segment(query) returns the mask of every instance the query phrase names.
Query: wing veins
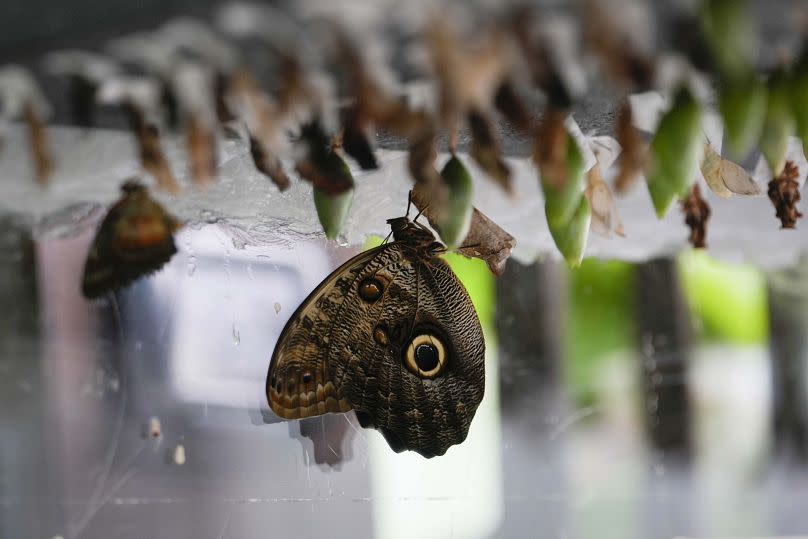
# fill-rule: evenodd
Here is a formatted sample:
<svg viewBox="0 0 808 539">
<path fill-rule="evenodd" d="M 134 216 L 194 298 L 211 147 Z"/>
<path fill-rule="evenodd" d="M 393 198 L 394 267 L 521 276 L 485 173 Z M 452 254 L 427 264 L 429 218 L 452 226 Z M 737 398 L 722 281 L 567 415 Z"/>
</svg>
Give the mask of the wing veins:
<svg viewBox="0 0 808 539">
<path fill-rule="evenodd" d="M 389 285 L 383 289 L 382 296 L 377 300 L 377 304 L 380 308 L 382 306 L 386 297 L 391 284 L 395 281 L 401 271 L 400 267 L 393 276 Z M 339 388 L 344 380 L 345 376 L 345 372 L 344 370 L 338 384 L 337 384 L 335 380 L 335 385 Z M 382 266 L 373 272 L 374 277 L 380 270 L 388 268 L 390 266 Z M 363 389 L 363 396 L 366 389 L 367 379 L 366 377 L 365 382 Z M 331 334 L 329 331 L 329 341 Z M 394 245 L 394 243 L 389 245 Z"/>
</svg>

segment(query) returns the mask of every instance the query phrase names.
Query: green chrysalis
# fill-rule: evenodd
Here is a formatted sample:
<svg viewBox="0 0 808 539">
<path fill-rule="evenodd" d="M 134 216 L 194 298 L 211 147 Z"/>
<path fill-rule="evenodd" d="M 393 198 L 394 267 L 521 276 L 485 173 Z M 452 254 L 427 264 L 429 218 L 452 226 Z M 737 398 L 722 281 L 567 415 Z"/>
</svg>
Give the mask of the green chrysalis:
<svg viewBox="0 0 808 539">
<path fill-rule="evenodd" d="M 661 118 L 651 145 L 651 166 L 647 177 L 649 190 L 657 216 L 661 218 L 667 213 L 673 203 L 688 192 L 697 175 L 703 149 L 703 139 L 700 107 L 690 91 L 684 86 L 677 91 L 672 107 Z"/>
</svg>

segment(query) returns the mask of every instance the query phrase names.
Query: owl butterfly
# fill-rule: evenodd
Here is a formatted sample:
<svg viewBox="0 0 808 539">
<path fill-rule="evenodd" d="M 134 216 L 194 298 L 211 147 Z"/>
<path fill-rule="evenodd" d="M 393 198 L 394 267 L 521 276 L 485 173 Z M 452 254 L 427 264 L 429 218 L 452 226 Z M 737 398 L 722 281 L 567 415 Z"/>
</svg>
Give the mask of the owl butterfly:
<svg viewBox="0 0 808 539">
<path fill-rule="evenodd" d="M 89 299 L 96 298 L 111 290 L 127 286 L 142 276 L 159 270 L 177 251 L 172 234 L 182 225 L 176 219 L 167 213 L 163 207 L 150 197 L 146 187 L 130 179 L 122 185 L 123 197 L 111 207 L 101 224 L 91 246 L 84 268 L 82 290 L 85 297 Z"/>
<path fill-rule="evenodd" d="M 484 340 L 481 327 L 468 293 L 440 254 L 446 250 L 429 229 L 405 216 L 388 220 L 394 241 L 357 255 L 328 276 L 306 299 L 288 321 L 279 338 L 270 363 L 266 386 L 270 408 L 280 417 L 293 419 L 354 410 L 362 427 L 378 429 L 394 451 L 413 450 L 428 458 L 444 454 L 450 446 L 464 442 L 471 422 L 484 393 Z"/>
</svg>

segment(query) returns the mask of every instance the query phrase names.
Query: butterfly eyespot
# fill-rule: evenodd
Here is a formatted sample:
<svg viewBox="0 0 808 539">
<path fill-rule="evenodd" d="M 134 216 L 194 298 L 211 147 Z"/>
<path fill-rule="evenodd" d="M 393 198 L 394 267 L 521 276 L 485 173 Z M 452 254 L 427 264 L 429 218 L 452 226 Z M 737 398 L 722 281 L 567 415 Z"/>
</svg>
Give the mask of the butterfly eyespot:
<svg viewBox="0 0 808 539">
<path fill-rule="evenodd" d="M 379 299 L 383 293 L 384 287 L 381 281 L 376 278 L 368 278 L 359 283 L 359 295 L 364 300 L 371 303 Z"/>
<path fill-rule="evenodd" d="M 389 344 L 389 338 L 385 329 L 385 328 L 378 324 L 373 331 L 373 338 L 379 345 L 386 346 Z"/>
<path fill-rule="evenodd" d="M 311 373 L 307 372 L 303 374 L 302 379 L 303 383 L 308 384 L 311 380 L 312 376 Z"/>
<path fill-rule="evenodd" d="M 405 361 L 406 367 L 414 374 L 422 378 L 432 379 L 439 375 L 443 370 L 446 364 L 447 356 L 445 347 L 442 340 L 434 334 L 424 333 L 415 336 L 406 348 Z"/>
</svg>

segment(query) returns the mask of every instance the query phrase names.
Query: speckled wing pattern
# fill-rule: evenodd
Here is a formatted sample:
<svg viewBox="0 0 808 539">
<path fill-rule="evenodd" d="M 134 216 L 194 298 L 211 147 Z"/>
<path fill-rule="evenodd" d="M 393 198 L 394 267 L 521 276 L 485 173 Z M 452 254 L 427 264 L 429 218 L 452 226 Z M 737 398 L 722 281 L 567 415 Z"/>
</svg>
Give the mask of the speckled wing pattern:
<svg viewBox="0 0 808 539">
<path fill-rule="evenodd" d="M 303 418 L 330 412 L 355 411 L 362 426 L 380 430 L 394 451 L 413 450 L 427 457 L 444 454 L 449 447 L 465 440 L 472 419 L 484 393 L 484 340 L 478 318 L 467 292 L 447 264 L 439 257 L 406 242 L 395 241 L 357 255 L 326 278 L 294 313 L 281 334 L 270 364 L 266 389 L 271 409 L 283 418 Z M 447 361 L 437 376 L 428 380 L 415 374 L 405 366 L 404 358 L 408 347 L 419 334 L 428 334 L 445 343 Z M 359 292 L 359 287 L 370 280 L 381 285 L 380 297 L 368 302 Z"/>
</svg>

